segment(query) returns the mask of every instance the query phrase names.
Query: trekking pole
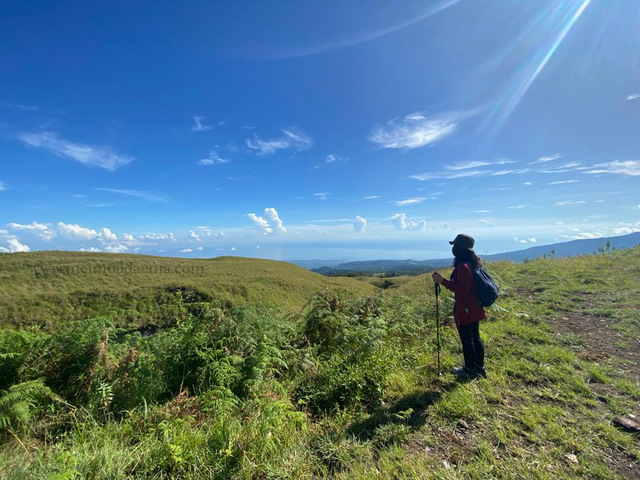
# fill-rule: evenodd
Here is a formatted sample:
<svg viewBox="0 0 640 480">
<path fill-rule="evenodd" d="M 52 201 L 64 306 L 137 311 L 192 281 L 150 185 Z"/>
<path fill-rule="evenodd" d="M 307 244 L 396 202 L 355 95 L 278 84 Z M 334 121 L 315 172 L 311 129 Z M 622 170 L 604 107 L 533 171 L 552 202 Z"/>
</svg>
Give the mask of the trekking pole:
<svg viewBox="0 0 640 480">
<path fill-rule="evenodd" d="M 440 284 L 435 282 L 435 292 L 436 314 L 436 326 L 437 348 L 437 364 L 438 376 L 441 376 L 440 350 L 439 322 L 439 300 Z"/>
</svg>

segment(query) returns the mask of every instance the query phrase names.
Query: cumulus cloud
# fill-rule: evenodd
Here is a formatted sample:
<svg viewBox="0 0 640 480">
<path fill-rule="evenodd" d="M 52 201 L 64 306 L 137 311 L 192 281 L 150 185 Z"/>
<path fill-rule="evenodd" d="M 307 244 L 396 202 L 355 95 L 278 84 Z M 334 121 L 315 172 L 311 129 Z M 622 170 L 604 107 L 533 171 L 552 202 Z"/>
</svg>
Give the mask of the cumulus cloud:
<svg viewBox="0 0 640 480">
<path fill-rule="evenodd" d="M 375 126 L 369 140 L 383 148 L 409 150 L 436 143 L 452 135 L 457 129 L 460 120 L 473 114 L 466 112 L 449 112 L 429 117 L 420 112 L 416 112 L 401 118 L 396 118 L 389 121 L 383 126 Z"/>
<path fill-rule="evenodd" d="M 32 232 L 37 234 L 41 238 L 46 241 L 49 241 L 56 236 L 55 231 L 49 228 L 48 224 L 40 224 L 34 221 L 30 224 L 25 225 L 16 223 L 10 223 L 6 226 L 14 230 L 23 230 Z"/>
<path fill-rule="evenodd" d="M 194 121 L 194 125 L 192 126 L 192 130 L 195 131 L 199 132 L 211 130 L 213 128 L 212 126 L 204 125 L 202 122 L 204 121 L 204 117 L 200 116 L 194 116 L 193 119 Z"/>
<path fill-rule="evenodd" d="M 283 223 L 277 212 L 274 208 L 267 208 L 264 210 L 266 219 L 253 213 L 247 215 L 254 223 L 256 225 L 262 229 L 264 235 L 268 235 L 274 233 L 274 230 L 279 233 L 287 233 L 287 229 L 283 225 Z"/>
<path fill-rule="evenodd" d="M 361 216 L 357 215 L 354 220 L 353 224 L 355 233 L 361 233 L 365 231 L 366 223 L 367 225 L 367 220 Z"/>
<path fill-rule="evenodd" d="M 192 240 L 199 242 L 203 242 L 202 241 L 200 237 L 195 231 L 191 230 L 190 229 L 188 237 Z"/>
<path fill-rule="evenodd" d="M 89 240 L 98 238 L 98 234 L 95 230 L 88 228 L 75 224 L 66 224 L 62 222 L 58 222 L 57 226 L 60 233 L 65 236 L 76 239 L 83 240 Z"/>
<path fill-rule="evenodd" d="M 270 222 L 270 224 L 277 232 L 282 233 L 287 233 L 287 229 L 283 226 L 283 222 L 279 217 L 278 212 L 273 208 L 265 208 L 265 215 Z"/>
<path fill-rule="evenodd" d="M 113 153 L 109 147 L 99 147 L 74 143 L 67 140 L 61 139 L 54 133 L 45 131 L 46 132 L 28 133 L 22 133 L 18 137 L 24 144 L 30 147 L 46 149 L 58 156 L 69 158 L 83 164 L 102 168 L 109 171 L 113 171 L 133 161 L 133 157 L 121 155 Z"/>
<path fill-rule="evenodd" d="M 423 203 L 425 199 L 426 201 L 426 197 L 413 197 L 403 200 L 394 202 L 396 206 L 406 206 L 418 204 Z"/>
<path fill-rule="evenodd" d="M 9 253 L 25 252 L 29 252 L 30 248 L 26 245 L 22 244 L 17 238 L 10 238 L 7 241 L 8 248 L 0 247 L 0 252 Z"/>
<path fill-rule="evenodd" d="M 194 250 L 190 248 L 187 248 L 179 250 L 180 253 L 190 253 L 194 251 Z"/>
<path fill-rule="evenodd" d="M 118 240 L 117 236 L 108 228 L 102 228 L 100 231 L 99 236 L 102 242 L 117 242 Z"/>
<path fill-rule="evenodd" d="M 310 137 L 303 132 L 297 129 L 282 129 L 283 136 L 278 138 L 267 140 L 260 140 L 257 135 L 252 139 L 247 139 L 246 144 L 250 149 L 254 150 L 261 156 L 273 154 L 280 150 L 287 150 L 291 149 L 297 152 L 308 150 L 312 147 L 313 143 Z"/>
<path fill-rule="evenodd" d="M 405 213 L 401 213 L 395 214 L 390 218 L 395 227 L 399 230 L 418 230 L 422 231 L 426 230 L 427 226 L 426 220 L 420 220 L 417 222 L 411 221 L 407 221 L 407 217 Z"/>
<path fill-rule="evenodd" d="M 229 160 L 220 157 L 216 151 L 210 151 L 208 158 L 202 159 L 197 162 L 198 165 L 203 166 L 208 166 L 224 164 L 229 162 Z"/>
</svg>

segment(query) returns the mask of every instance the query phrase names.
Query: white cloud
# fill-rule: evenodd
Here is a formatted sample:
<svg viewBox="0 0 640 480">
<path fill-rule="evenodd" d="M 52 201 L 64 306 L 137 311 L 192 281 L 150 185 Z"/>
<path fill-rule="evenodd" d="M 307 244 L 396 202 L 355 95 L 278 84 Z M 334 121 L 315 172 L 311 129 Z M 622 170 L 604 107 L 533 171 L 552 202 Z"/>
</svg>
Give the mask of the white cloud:
<svg viewBox="0 0 640 480">
<path fill-rule="evenodd" d="M 544 156 L 540 157 L 535 161 L 530 163 L 530 164 L 547 163 L 558 159 L 562 157 L 559 153 L 556 153 L 556 154 L 548 156 Z"/>
<path fill-rule="evenodd" d="M 640 175 L 640 160 L 629 160 L 627 161 L 614 161 L 595 165 L 594 169 L 586 171 L 587 174 L 619 174 L 631 176 L 636 176 Z"/>
<path fill-rule="evenodd" d="M 4 182 L 0 181 L 0 191 L 6 190 L 6 186 L 5 186 Z"/>
<path fill-rule="evenodd" d="M 109 245 L 104 248 L 105 251 L 111 253 L 123 253 L 127 251 L 128 251 L 128 247 L 126 245 L 120 244 L 111 244 L 113 245 Z"/>
<path fill-rule="evenodd" d="M 103 191 L 141 199 L 153 202 L 161 203 L 165 203 L 168 201 L 166 199 L 154 193 L 145 191 L 137 190 L 123 189 L 101 188 L 95 188 L 95 190 Z"/>
<path fill-rule="evenodd" d="M 576 183 L 579 181 L 577 180 L 566 180 L 564 181 L 556 181 L 548 183 L 548 185 L 552 185 L 569 184 Z"/>
<path fill-rule="evenodd" d="M 66 224 L 62 222 L 58 222 L 57 226 L 60 233 L 65 236 L 70 237 L 76 239 L 88 240 L 97 238 L 98 234 L 95 230 L 83 227 L 79 225 L 75 224 Z"/>
<path fill-rule="evenodd" d="M 41 238 L 46 241 L 49 241 L 56 236 L 55 231 L 51 230 L 47 224 L 39 224 L 34 221 L 30 224 L 23 225 L 16 223 L 10 223 L 6 226 L 15 230 L 25 230 L 33 232 L 37 234 Z"/>
<path fill-rule="evenodd" d="M 395 227 L 399 230 L 418 230 L 422 231 L 426 230 L 427 226 L 426 220 L 420 220 L 417 222 L 411 221 L 407 222 L 407 218 L 405 212 L 401 213 L 395 214 L 390 218 Z"/>
<path fill-rule="evenodd" d="M 194 116 L 193 118 L 194 122 L 194 126 L 193 124 L 192 129 L 194 131 L 199 131 L 197 132 L 210 130 L 214 127 L 206 125 L 205 126 L 202 122 L 205 118 L 201 116 Z"/>
<path fill-rule="evenodd" d="M 392 119 L 384 126 L 378 126 L 374 128 L 369 140 L 383 148 L 388 148 L 408 150 L 421 147 L 441 141 L 454 133 L 458 127 L 460 120 L 474 114 L 467 112 L 449 112 L 426 118 L 422 113 L 417 112 L 398 119 Z"/>
<path fill-rule="evenodd" d="M 251 149 L 257 151 L 257 154 L 261 156 L 273 154 L 280 150 L 285 150 L 292 149 L 298 152 L 308 150 L 312 147 L 313 142 L 309 136 L 297 129 L 283 129 L 284 136 L 279 138 L 268 140 L 261 140 L 256 136 L 252 139 L 246 139 L 246 145 Z"/>
<path fill-rule="evenodd" d="M 481 167 L 495 165 L 503 165 L 517 163 L 516 161 L 509 159 L 499 159 L 494 161 L 471 161 L 455 164 L 445 166 L 445 170 L 451 170 L 455 171 Z"/>
<path fill-rule="evenodd" d="M 7 240 L 8 249 L 3 247 L 1 251 L 10 253 L 23 252 L 29 252 L 30 248 L 26 245 L 20 243 L 20 241 L 16 238 L 12 238 Z"/>
<path fill-rule="evenodd" d="M 506 208 L 513 209 L 524 209 L 528 207 L 530 205 L 528 204 L 517 204 L 519 205 L 510 206 Z"/>
<path fill-rule="evenodd" d="M 257 226 L 263 229 L 263 234 L 267 235 L 273 233 L 273 231 L 268 222 L 263 218 L 254 214 L 255 213 L 249 213 L 248 216 Z"/>
<path fill-rule="evenodd" d="M 314 193 L 313 196 L 315 196 L 319 198 L 321 200 L 326 201 L 328 200 L 328 196 L 332 194 L 328 192 L 320 192 L 318 193 Z"/>
<path fill-rule="evenodd" d="M 190 248 L 187 248 L 179 250 L 180 253 L 190 253 L 194 251 L 194 250 Z"/>
<path fill-rule="evenodd" d="M 171 242 L 175 242 L 177 241 L 173 233 L 171 231 L 169 234 L 157 233 L 152 232 L 143 235 L 139 235 L 141 236 L 137 237 L 143 240 L 149 240 L 156 241 L 160 240 L 162 241 L 166 240 Z"/>
<path fill-rule="evenodd" d="M 191 230 L 190 229 L 188 237 L 193 240 L 198 242 L 202 242 L 201 238 L 200 237 L 195 231 Z"/>
<path fill-rule="evenodd" d="M 413 197 L 400 201 L 396 201 L 395 204 L 397 206 L 406 206 L 413 205 L 423 203 L 425 199 L 426 201 L 426 197 Z"/>
<path fill-rule="evenodd" d="M 287 229 L 283 225 L 283 223 L 279 217 L 277 211 L 273 208 L 265 208 L 265 215 L 268 219 L 255 215 L 254 213 L 250 213 L 247 215 L 256 225 L 262 229 L 264 235 L 268 235 L 274 233 L 274 228 L 277 233 L 287 233 Z"/>
<path fill-rule="evenodd" d="M 633 233 L 639 230 L 637 228 L 635 229 L 627 227 L 622 227 L 620 228 L 614 228 L 613 231 L 615 235 L 624 235 Z"/>
<path fill-rule="evenodd" d="M 366 223 L 367 225 L 367 220 L 361 216 L 357 215 L 354 220 L 353 224 L 355 233 L 361 233 L 365 231 Z"/>
<path fill-rule="evenodd" d="M 640 93 L 633 93 L 629 95 L 628 94 L 627 99 L 628 101 L 633 100 L 640 98 Z"/>
<path fill-rule="evenodd" d="M 198 165 L 205 166 L 218 165 L 227 163 L 230 161 L 227 159 L 221 158 L 216 151 L 210 151 L 208 158 L 202 159 L 197 162 Z"/>
<path fill-rule="evenodd" d="M 487 227 L 492 228 L 495 226 L 494 224 L 487 220 L 480 220 L 480 222 L 483 226 Z"/>
<path fill-rule="evenodd" d="M 371 196 L 367 196 L 362 199 L 364 200 L 369 200 L 381 198 L 379 195 L 369 195 Z"/>
<path fill-rule="evenodd" d="M 117 236 L 108 228 L 102 228 L 99 235 L 101 241 L 106 242 L 117 242 L 118 240 Z"/>
<path fill-rule="evenodd" d="M 95 253 L 102 252 L 102 250 L 96 247 L 83 247 L 78 250 L 78 251 L 83 252 L 88 252 Z"/>
<path fill-rule="evenodd" d="M 96 166 L 109 171 L 113 171 L 133 161 L 134 157 L 119 155 L 112 152 L 109 147 L 98 147 L 73 143 L 63 139 L 59 139 L 55 133 L 45 131 L 37 133 L 21 133 L 18 138 L 28 146 L 38 148 L 42 148 L 48 150 L 58 156 L 69 158 L 86 165 Z"/>
<path fill-rule="evenodd" d="M 330 154 L 325 157 L 325 162 L 328 163 L 342 163 L 348 161 L 348 158 L 343 157 L 331 154 Z"/>
<path fill-rule="evenodd" d="M 287 229 L 283 226 L 283 222 L 279 217 L 278 212 L 273 208 L 265 208 L 265 215 L 270 222 L 270 224 L 277 232 L 282 233 L 287 233 Z"/>
<path fill-rule="evenodd" d="M 564 201 L 556 202 L 555 206 L 571 206 L 576 205 L 585 204 L 588 202 L 580 200 L 579 201 L 571 200 L 567 200 L 569 201 Z"/>
</svg>

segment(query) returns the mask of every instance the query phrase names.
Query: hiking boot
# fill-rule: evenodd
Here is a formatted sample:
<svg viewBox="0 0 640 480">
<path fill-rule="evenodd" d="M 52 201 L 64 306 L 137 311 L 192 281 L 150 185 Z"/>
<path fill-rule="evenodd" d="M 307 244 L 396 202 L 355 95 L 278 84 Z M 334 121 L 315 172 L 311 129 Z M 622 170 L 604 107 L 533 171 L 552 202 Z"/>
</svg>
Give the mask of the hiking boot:
<svg viewBox="0 0 640 480">
<path fill-rule="evenodd" d="M 461 367 L 454 367 L 453 369 L 453 373 L 461 379 L 472 379 L 476 377 L 477 373 L 475 369 L 470 369 L 465 366 Z"/>
<path fill-rule="evenodd" d="M 476 375 L 480 376 L 484 378 L 487 378 L 486 368 L 484 367 L 477 367 L 476 365 L 475 369 Z"/>
</svg>

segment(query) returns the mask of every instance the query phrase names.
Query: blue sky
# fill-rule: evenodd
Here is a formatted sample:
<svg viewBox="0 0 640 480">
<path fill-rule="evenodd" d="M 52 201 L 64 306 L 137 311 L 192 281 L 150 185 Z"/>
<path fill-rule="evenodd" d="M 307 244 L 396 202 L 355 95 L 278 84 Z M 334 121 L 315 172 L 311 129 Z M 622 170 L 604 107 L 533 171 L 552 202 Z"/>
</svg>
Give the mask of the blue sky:
<svg viewBox="0 0 640 480">
<path fill-rule="evenodd" d="M 314 259 L 438 258 L 450 255 L 448 241 L 461 231 L 475 236 L 478 253 L 495 253 L 566 240 L 620 235 L 640 230 L 640 3 L 635 0 L 474 1 L 470 0 L 402 1 L 123 2 L 117 1 L 22 2 L 9 0 L 0 5 L 0 252 L 53 249 L 140 253 L 192 257 L 235 255 L 289 260 Z"/>
</svg>

